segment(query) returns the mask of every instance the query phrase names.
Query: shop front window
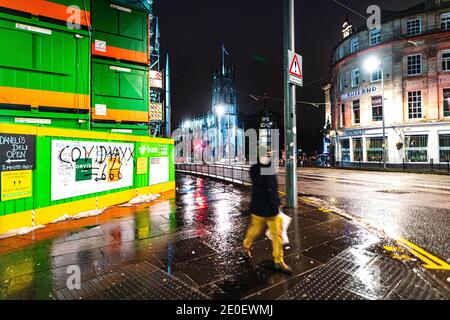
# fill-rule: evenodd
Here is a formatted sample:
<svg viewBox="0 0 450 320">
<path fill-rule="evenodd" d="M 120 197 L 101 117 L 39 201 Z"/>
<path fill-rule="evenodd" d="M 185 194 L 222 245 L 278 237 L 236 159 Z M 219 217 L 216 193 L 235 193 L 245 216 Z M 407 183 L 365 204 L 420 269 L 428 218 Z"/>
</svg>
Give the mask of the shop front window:
<svg viewBox="0 0 450 320">
<path fill-rule="evenodd" d="M 370 162 L 379 162 L 383 161 L 383 139 L 382 137 L 378 137 L 376 138 L 368 138 L 367 141 L 367 161 Z"/>
<path fill-rule="evenodd" d="M 341 140 L 341 147 L 342 157 L 342 161 L 346 161 L 349 162 L 350 160 L 350 140 L 348 139 L 345 139 Z"/>
<path fill-rule="evenodd" d="M 353 161 L 358 162 L 363 161 L 363 153 L 362 138 L 354 138 L 353 141 Z"/>
<path fill-rule="evenodd" d="M 439 137 L 440 157 L 440 162 L 449 162 L 450 160 L 450 134 L 446 135 L 440 135 Z"/>
<path fill-rule="evenodd" d="M 415 135 L 413 136 L 407 136 L 405 146 L 406 144 L 406 162 L 428 162 L 428 135 Z"/>
</svg>

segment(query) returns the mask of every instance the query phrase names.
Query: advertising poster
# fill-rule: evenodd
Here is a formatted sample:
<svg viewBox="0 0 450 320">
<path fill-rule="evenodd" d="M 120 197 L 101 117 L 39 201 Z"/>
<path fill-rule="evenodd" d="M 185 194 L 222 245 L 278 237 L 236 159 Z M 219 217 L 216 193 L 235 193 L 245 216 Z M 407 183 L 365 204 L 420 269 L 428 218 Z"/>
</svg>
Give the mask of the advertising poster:
<svg viewBox="0 0 450 320">
<path fill-rule="evenodd" d="M 70 198 L 78 196 L 128 187 L 133 186 L 133 169 L 134 145 L 127 143 L 119 143 L 99 142 L 52 140 L 52 165 L 51 172 L 52 190 L 51 195 L 52 201 Z"/>
<path fill-rule="evenodd" d="M 142 143 L 137 146 L 136 152 L 138 157 L 145 157 L 149 165 L 149 185 L 154 185 L 171 181 L 170 180 L 170 172 L 173 168 L 170 168 L 170 157 L 172 156 L 169 145 L 164 145 L 149 143 Z"/>
</svg>

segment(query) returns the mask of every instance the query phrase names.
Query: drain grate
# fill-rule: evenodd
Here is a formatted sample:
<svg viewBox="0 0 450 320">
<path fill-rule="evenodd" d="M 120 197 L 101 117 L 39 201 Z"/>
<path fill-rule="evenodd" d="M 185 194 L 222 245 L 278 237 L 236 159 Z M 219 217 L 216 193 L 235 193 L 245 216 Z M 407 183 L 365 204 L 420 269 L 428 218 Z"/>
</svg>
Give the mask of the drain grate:
<svg viewBox="0 0 450 320">
<path fill-rule="evenodd" d="M 81 299 L 92 300 L 182 300 L 207 300 L 209 298 L 192 287 L 147 262 L 137 264 L 133 264 L 85 282 L 81 283 L 81 290 L 70 290 L 66 288 L 58 291 L 54 295 L 54 299 L 65 300 L 77 300 Z"/>
</svg>

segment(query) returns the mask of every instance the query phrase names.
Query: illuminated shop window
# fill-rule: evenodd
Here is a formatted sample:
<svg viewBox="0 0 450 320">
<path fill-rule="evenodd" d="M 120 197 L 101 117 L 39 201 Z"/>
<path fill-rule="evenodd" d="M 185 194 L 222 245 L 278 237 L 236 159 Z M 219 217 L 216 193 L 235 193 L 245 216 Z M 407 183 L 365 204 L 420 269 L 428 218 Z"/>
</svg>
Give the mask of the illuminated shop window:
<svg viewBox="0 0 450 320">
<path fill-rule="evenodd" d="M 440 162 L 449 162 L 450 160 L 450 135 L 440 135 L 439 137 L 440 157 Z"/>
<path fill-rule="evenodd" d="M 406 158 L 407 162 L 428 162 L 428 135 L 416 135 L 412 136 L 406 136 L 405 140 L 406 144 Z"/>
<path fill-rule="evenodd" d="M 353 141 L 353 161 L 358 162 L 363 161 L 363 151 L 362 138 L 354 138 Z"/>
<path fill-rule="evenodd" d="M 367 161 L 370 162 L 382 162 L 383 160 L 383 138 L 381 137 L 378 137 L 374 138 L 367 138 L 366 142 L 367 144 Z M 387 144 L 387 140 L 386 138 L 386 142 Z"/>
<path fill-rule="evenodd" d="M 341 141 L 341 145 L 342 161 L 350 161 L 350 140 L 348 139 L 344 139 L 342 140 Z"/>
</svg>

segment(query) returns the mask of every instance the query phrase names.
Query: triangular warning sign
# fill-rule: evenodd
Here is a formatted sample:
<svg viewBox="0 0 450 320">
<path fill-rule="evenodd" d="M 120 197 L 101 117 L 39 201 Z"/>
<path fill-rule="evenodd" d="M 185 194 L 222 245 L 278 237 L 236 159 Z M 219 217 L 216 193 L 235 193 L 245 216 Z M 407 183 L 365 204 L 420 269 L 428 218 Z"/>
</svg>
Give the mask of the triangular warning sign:
<svg viewBox="0 0 450 320">
<path fill-rule="evenodd" d="M 290 74 L 297 77 L 301 78 L 303 77 L 300 64 L 298 58 L 299 57 L 295 54 L 291 63 L 290 70 Z"/>
</svg>

